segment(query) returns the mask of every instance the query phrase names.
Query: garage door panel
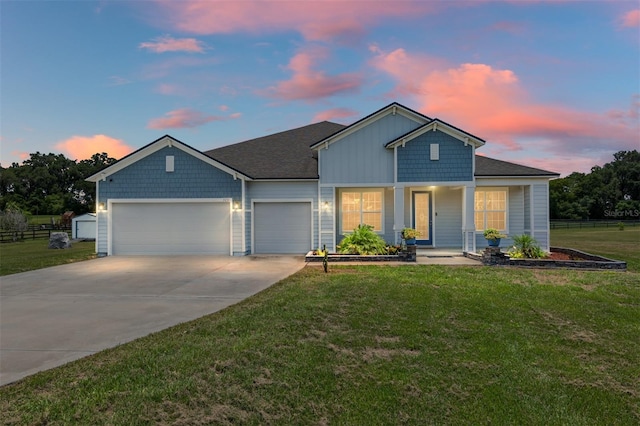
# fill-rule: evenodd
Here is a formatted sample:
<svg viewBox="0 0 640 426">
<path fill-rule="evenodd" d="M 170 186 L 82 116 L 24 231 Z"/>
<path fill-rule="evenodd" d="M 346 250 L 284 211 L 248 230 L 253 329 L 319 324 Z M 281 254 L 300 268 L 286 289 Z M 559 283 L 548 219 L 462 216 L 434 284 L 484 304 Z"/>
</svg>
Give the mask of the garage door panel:
<svg viewBox="0 0 640 426">
<path fill-rule="evenodd" d="M 230 220 L 228 203 L 160 203 L 113 203 L 112 208 L 112 254 L 230 254 Z"/>
<path fill-rule="evenodd" d="M 254 204 L 254 252 L 279 254 L 290 253 L 306 253 L 311 247 L 311 202 L 262 202 Z"/>
</svg>

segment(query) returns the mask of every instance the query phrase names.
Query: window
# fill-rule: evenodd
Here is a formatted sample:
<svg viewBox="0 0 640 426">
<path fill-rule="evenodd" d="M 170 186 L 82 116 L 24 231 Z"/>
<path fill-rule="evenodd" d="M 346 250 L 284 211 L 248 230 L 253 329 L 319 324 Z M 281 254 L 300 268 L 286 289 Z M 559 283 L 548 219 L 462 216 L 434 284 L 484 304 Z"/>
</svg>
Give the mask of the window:
<svg viewBox="0 0 640 426">
<path fill-rule="evenodd" d="M 507 195 L 506 189 L 490 189 L 485 190 L 476 189 L 475 196 L 475 226 L 476 230 L 481 231 L 488 228 L 494 228 L 502 231 L 506 231 Z"/>
<path fill-rule="evenodd" d="M 373 226 L 373 231 L 382 232 L 382 210 L 383 200 L 382 191 L 376 190 L 370 191 L 354 191 L 342 192 L 341 199 L 341 215 L 342 233 L 352 232 L 359 224 L 365 224 Z"/>
</svg>

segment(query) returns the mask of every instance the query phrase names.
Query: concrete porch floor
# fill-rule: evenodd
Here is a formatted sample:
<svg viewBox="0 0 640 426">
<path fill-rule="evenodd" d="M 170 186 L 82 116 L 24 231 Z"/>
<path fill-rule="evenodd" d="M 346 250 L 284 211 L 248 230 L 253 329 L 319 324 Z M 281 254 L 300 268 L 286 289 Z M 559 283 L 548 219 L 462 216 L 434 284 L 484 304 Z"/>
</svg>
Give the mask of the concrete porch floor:
<svg viewBox="0 0 640 426">
<path fill-rule="evenodd" d="M 463 254 L 462 250 L 441 248 L 422 248 L 418 247 L 416 251 L 416 264 L 447 265 L 465 265 L 474 266 L 483 265 L 480 261 L 465 257 Z"/>
</svg>

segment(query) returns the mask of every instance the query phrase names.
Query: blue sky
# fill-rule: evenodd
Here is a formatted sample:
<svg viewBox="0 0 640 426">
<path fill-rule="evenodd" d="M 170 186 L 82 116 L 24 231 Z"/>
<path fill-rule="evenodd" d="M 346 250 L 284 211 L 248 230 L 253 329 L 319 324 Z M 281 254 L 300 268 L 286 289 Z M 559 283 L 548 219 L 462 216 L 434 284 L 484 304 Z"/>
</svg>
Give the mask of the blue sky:
<svg viewBox="0 0 640 426">
<path fill-rule="evenodd" d="M 394 101 L 473 133 L 488 142 L 478 153 L 568 174 L 573 171 L 588 172 L 593 165 L 609 162 L 618 150 L 640 149 L 640 4 L 636 1 L 316 1 L 5 1 L 0 2 L 1 35 L 0 114 L 0 161 L 3 167 L 23 160 L 35 151 L 61 153 L 78 161 L 102 151 L 118 159 L 167 133 L 198 149 L 205 150 L 324 120 L 349 124 Z"/>
</svg>

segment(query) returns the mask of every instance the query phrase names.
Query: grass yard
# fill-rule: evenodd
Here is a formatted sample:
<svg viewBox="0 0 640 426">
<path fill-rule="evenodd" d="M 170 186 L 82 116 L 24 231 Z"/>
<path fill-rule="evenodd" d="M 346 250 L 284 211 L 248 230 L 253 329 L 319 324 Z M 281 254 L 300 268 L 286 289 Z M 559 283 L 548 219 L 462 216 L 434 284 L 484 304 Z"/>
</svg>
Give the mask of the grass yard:
<svg viewBox="0 0 640 426">
<path fill-rule="evenodd" d="M 34 376 L 0 389 L 0 424 L 415 424 L 474 424 L 627 425 L 640 423 L 640 274 L 635 272 L 608 272 L 472 267 L 418 266 L 331 266 L 328 275 L 319 267 L 308 267 L 254 297 L 222 311 Z"/>
<path fill-rule="evenodd" d="M 37 269 L 94 258 L 96 257 L 95 250 L 95 242 L 83 242 L 73 243 L 72 248 L 63 250 L 48 249 L 48 239 L 27 240 L 13 243 L 4 243 L 0 244 L 0 276 Z"/>
<path fill-rule="evenodd" d="M 621 231 L 616 228 L 607 228 L 559 229 L 551 230 L 551 245 L 561 247 L 572 248 L 591 253 L 600 255 L 618 260 L 622 260 L 627 262 L 628 271 L 640 272 L 640 227 L 628 227 Z"/>
</svg>

